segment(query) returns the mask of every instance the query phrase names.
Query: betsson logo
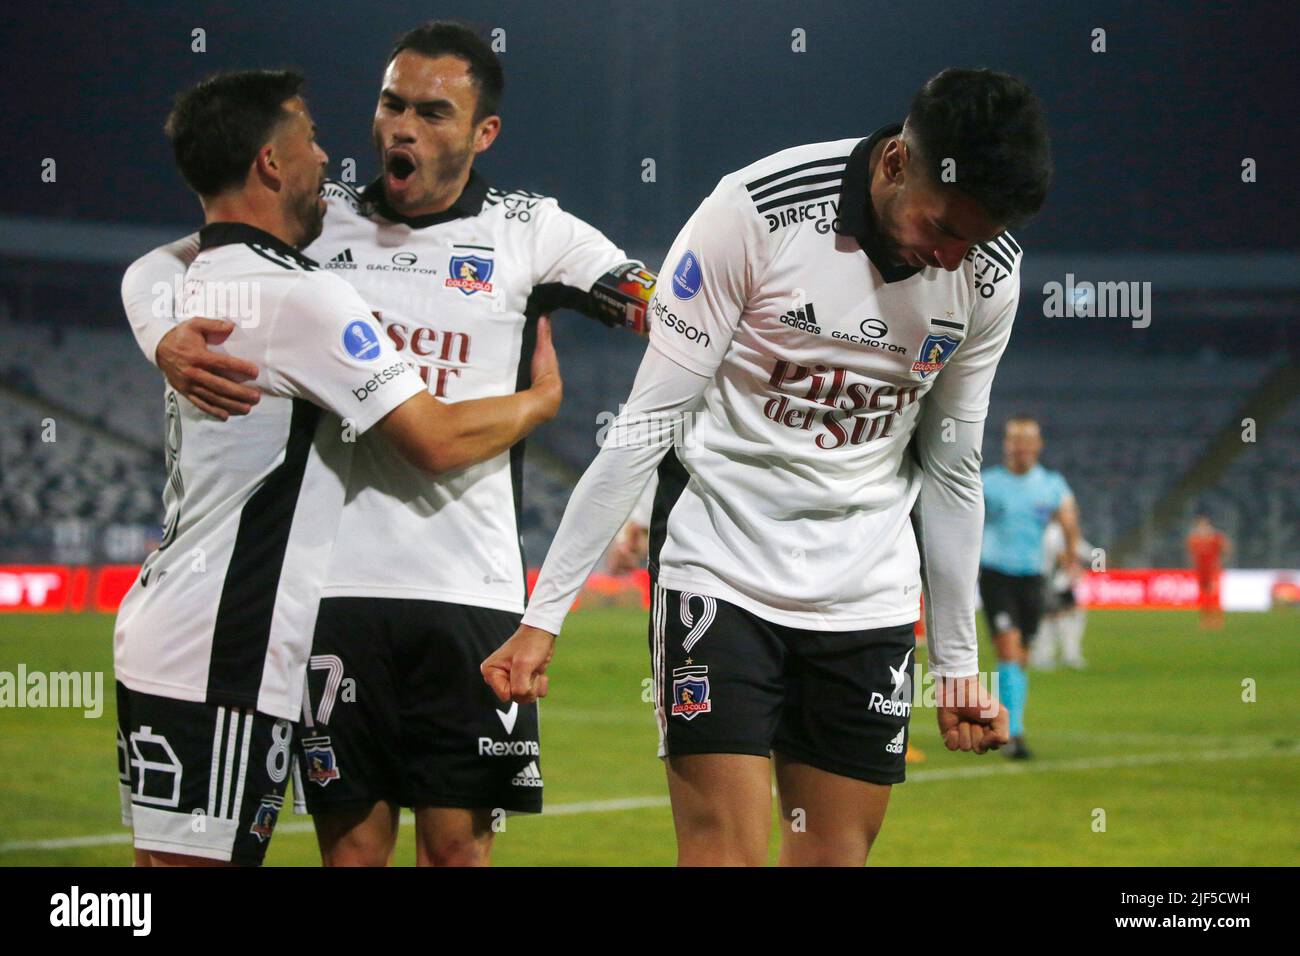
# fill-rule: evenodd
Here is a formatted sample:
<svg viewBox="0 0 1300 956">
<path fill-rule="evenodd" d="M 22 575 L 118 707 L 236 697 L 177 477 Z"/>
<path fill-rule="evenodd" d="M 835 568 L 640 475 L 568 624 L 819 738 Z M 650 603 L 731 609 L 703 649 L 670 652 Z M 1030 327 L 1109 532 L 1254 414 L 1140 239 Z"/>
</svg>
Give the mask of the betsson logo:
<svg viewBox="0 0 1300 956">
<path fill-rule="evenodd" d="M 690 324 L 672 312 L 668 308 L 656 295 L 652 300 L 650 307 L 654 317 L 654 324 L 660 324 L 686 337 L 689 341 L 697 343 L 708 349 L 711 339 L 707 333 Z"/>
<path fill-rule="evenodd" d="M 382 386 L 398 376 L 405 367 L 405 363 L 399 362 L 377 372 L 361 387 L 351 389 L 358 401 L 365 401 L 369 395 L 379 390 Z"/>
</svg>

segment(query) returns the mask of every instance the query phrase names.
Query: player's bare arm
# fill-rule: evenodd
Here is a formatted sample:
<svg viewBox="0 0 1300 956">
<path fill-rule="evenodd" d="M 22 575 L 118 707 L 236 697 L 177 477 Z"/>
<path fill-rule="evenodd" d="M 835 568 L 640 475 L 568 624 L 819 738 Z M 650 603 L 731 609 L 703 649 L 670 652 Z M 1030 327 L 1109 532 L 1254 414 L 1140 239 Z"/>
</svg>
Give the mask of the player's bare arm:
<svg viewBox="0 0 1300 956">
<path fill-rule="evenodd" d="M 538 324 L 537 342 L 532 359 L 532 384 L 528 389 L 506 396 L 498 396 L 447 404 L 424 392 L 416 395 L 388 414 L 377 427 L 408 461 L 427 471 L 437 473 L 452 471 L 492 458 L 506 450 L 557 413 L 562 396 L 562 385 L 548 318 L 543 317 Z"/>
<path fill-rule="evenodd" d="M 1060 558 L 1062 567 L 1073 576 L 1078 571 L 1078 555 L 1081 539 L 1081 533 L 1077 503 L 1073 496 L 1067 496 L 1062 502 L 1054 517 L 1061 525 L 1065 539 L 1065 548 Z"/>
</svg>

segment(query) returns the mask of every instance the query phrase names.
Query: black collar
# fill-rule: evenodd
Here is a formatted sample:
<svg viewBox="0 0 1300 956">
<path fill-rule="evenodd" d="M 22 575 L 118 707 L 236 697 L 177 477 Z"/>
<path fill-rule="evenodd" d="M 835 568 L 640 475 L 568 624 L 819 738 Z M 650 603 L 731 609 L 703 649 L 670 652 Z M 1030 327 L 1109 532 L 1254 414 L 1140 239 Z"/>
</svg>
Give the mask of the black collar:
<svg viewBox="0 0 1300 956">
<path fill-rule="evenodd" d="M 377 177 L 360 192 L 363 201 L 373 206 L 383 218 L 396 223 L 404 224 L 412 228 L 422 228 L 480 214 L 490 186 L 477 171 L 471 170 L 470 176 L 461 194 L 448 209 L 441 212 L 411 217 L 404 216 L 390 207 L 383 189 L 382 177 Z"/>
<path fill-rule="evenodd" d="M 881 140 L 899 134 L 903 128 L 900 122 L 881 127 L 856 145 L 848 159 L 842 181 L 838 209 L 838 224 L 835 229 L 838 234 L 850 236 L 857 240 L 886 283 L 900 281 L 921 272 L 920 268 L 891 262 L 884 244 L 876 229 L 876 223 L 870 200 L 869 187 L 871 174 L 870 160 L 873 149 Z"/>
<path fill-rule="evenodd" d="M 247 243 L 261 245 L 291 259 L 307 268 L 314 269 L 319 266 L 315 261 L 304 255 L 298 250 L 271 234 L 257 227 L 241 222 L 222 221 L 208 224 L 200 229 L 200 251 L 225 245 Z"/>
</svg>

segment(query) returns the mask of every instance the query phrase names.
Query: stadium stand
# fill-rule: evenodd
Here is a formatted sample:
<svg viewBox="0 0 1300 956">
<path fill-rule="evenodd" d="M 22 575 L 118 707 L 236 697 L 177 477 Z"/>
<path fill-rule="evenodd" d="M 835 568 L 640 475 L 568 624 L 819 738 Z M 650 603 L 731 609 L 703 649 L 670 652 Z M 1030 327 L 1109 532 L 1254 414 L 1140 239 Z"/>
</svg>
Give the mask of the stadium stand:
<svg viewBox="0 0 1300 956">
<path fill-rule="evenodd" d="M 1007 352 L 995 385 L 984 448 L 985 462 L 1001 460 L 1001 425 L 1011 414 L 1030 413 L 1044 422 L 1045 464 L 1062 472 L 1076 491 L 1088 540 L 1108 549 L 1123 539 L 1134 543 L 1123 552 L 1128 563 L 1182 566 L 1182 538 L 1192 513 L 1205 509 L 1237 542 L 1236 566 L 1300 567 L 1300 506 L 1293 479 L 1300 467 L 1300 401 L 1292 401 L 1261 429 L 1256 443 L 1243 446 L 1213 481 L 1180 497 L 1168 520 L 1154 524 L 1152 512 L 1233 422 L 1269 372 L 1284 369 L 1285 357 L 1269 359 L 1208 351 L 1140 355 L 1092 350 L 1075 342 L 1058 347 L 1066 362 L 1044 362 L 1042 345 L 1030 342 Z M 139 355 L 129 332 L 119 325 L 71 326 L 0 318 L 0 402 L 3 469 L 0 473 L 0 560 L 30 560 L 62 541 L 62 553 L 88 549 L 103 557 L 107 541 L 116 541 L 114 560 L 139 560 L 157 533 L 162 482 L 160 374 Z M 526 557 L 534 565 L 543 558 L 574 482 L 597 451 L 598 435 L 626 395 L 644 347 L 643 341 L 619 332 L 606 333 L 574 314 L 558 313 L 555 335 L 565 381 L 565 400 L 560 415 L 529 439 L 523 533 Z M 40 422 L 50 416 L 57 422 L 58 441 L 42 443 Z"/>
</svg>

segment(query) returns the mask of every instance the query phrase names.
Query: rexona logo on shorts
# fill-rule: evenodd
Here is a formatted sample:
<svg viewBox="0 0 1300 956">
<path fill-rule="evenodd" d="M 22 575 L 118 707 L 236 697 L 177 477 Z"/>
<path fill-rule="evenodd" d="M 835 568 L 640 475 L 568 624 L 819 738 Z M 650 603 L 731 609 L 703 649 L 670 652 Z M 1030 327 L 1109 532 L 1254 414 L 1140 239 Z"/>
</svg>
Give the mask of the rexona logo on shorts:
<svg viewBox="0 0 1300 956">
<path fill-rule="evenodd" d="M 671 715 L 682 717 L 689 721 L 699 714 L 711 712 L 710 687 L 707 664 L 674 668 L 673 678 Z"/>
<path fill-rule="evenodd" d="M 486 736 L 477 738 L 478 755 L 495 757 L 510 756 L 539 756 L 539 742 L 534 740 L 498 741 Z"/>
<path fill-rule="evenodd" d="M 686 300 L 692 299 L 699 292 L 702 285 L 702 270 L 696 255 L 688 249 L 682 256 L 672 274 L 671 284 L 674 295 L 679 299 Z"/>
<path fill-rule="evenodd" d="M 364 401 L 372 394 L 378 391 L 382 386 L 400 375 L 404 368 L 404 363 L 398 362 L 377 372 L 360 387 L 351 389 L 358 401 Z"/>
<path fill-rule="evenodd" d="M 381 351 L 378 335 L 370 323 L 358 320 L 350 323 L 344 330 L 342 340 L 345 350 L 353 357 L 362 361 L 371 361 L 378 357 Z"/>
</svg>

